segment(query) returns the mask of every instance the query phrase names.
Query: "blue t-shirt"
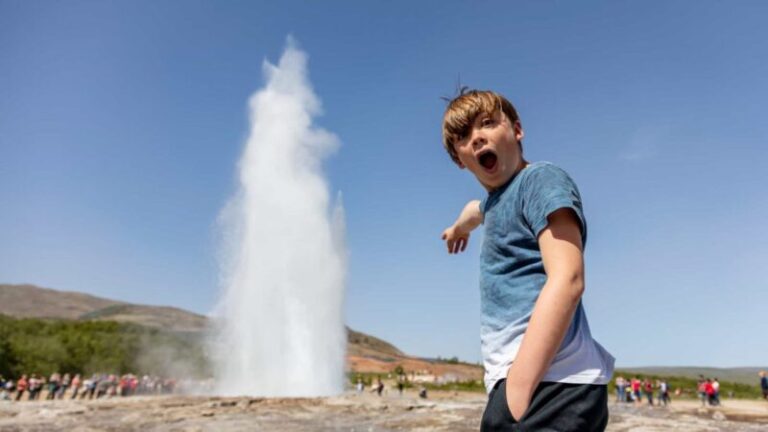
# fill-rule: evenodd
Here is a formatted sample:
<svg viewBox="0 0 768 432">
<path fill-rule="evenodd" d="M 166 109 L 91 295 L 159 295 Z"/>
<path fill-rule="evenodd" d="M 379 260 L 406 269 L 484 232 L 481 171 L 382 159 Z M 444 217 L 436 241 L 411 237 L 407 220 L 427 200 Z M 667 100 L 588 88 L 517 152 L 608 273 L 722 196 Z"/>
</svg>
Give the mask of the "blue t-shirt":
<svg viewBox="0 0 768 432">
<path fill-rule="evenodd" d="M 547 162 L 538 162 L 529 165 L 518 173 L 505 185 L 491 192 L 479 207 L 484 215 L 485 237 L 482 247 L 480 271 L 481 309 L 481 342 L 485 373 L 486 388 L 490 391 L 498 380 L 504 378 L 517 353 L 539 294 L 547 278 L 538 243 L 538 235 L 548 225 L 547 217 L 560 208 L 571 208 L 581 223 L 582 243 L 586 245 L 587 229 L 579 192 L 575 184 L 565 171 Z M 592 338 L 583 306 L 580 301 L 563 342 L 542 381 L 587 384 L 605 384 L 610 380 L 615 359 Z"/>
</svg>

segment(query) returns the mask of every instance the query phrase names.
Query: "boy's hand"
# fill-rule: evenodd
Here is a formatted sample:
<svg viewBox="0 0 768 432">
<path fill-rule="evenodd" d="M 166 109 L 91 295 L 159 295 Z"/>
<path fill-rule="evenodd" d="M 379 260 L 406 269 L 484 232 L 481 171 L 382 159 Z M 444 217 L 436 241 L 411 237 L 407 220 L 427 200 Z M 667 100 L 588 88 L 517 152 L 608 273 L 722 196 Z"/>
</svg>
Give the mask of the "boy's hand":
<svg viewBox="0 0 768 432">
<path fill-rule="evenodd" d="M 445 240 L 447 245 L 449 254 L 456 254 L 465 250 L 471 233 L 462 231 L 457 225 L 453 225 L 445 230 L 442 235 L 442 239 Z"/>
<path fill-rule="evenodd" d="M 483 222 L 483 216 L 480 210 L 480 200 L 475 200 L 469 202 L 463 209 L 455 223 L 444 231 L 441 238 L 446 241 L 449 254 L 454 254 L 465 251 L 471 231 Z"/>
<path fill-rule="evenodd" d="M 508 376 L 505 388 L 508 408 L 514 419 L 519 423 L 528 409 L 532 397 L 533 391 L 530 387 L 523 384 L 519 384 Z"/>
</svg>

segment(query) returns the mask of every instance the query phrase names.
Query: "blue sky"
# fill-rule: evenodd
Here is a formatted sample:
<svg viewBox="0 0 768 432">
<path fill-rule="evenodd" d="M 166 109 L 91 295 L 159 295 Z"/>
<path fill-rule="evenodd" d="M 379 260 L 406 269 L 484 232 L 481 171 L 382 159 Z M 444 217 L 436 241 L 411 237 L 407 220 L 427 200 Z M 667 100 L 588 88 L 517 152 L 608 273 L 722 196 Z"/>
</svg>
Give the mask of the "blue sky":
<svg viewBox="0 0 768 432">
<path fill-rule="evenodd" d="M 457 82 L 506 94 L 519 110 L 526 133 L 525 154 L 529 160 L 548 160 L 565 168 L 580 186 L 590 230 L 585 304 L 594 335 L 624 365 L 767 365 L 768 349 L 765 338 L 768 197 L 766 101 L 768 97 L 766 2 L 491 2 L 294 2 L 0 1 L 0 283 L 30 283 L 142 303 L 172 305 L 207 314 L 217 300 L 216 216 L 235 189 L 235 167 L 247 133 L 246 98 L 263 85 L 262 61 L 277 61 L 290 33 L 309 55 L 309 76 L 326 112 L 317 123 L 338 135 L 343 145 L 325 166 L 333 191 L 342 191 L 347 214 L 350 269 L 345 318 L 351 327 L 382 337 L 412 354 L 479 360 L 478 246 L 482 236 L 474 236 L 466 254 L 449 257 L 438 237 L 466 201 L 484 193 L 469 174 L 454 167 L 440 144 L 441 96 L 451 95 Z"/>
</svg>

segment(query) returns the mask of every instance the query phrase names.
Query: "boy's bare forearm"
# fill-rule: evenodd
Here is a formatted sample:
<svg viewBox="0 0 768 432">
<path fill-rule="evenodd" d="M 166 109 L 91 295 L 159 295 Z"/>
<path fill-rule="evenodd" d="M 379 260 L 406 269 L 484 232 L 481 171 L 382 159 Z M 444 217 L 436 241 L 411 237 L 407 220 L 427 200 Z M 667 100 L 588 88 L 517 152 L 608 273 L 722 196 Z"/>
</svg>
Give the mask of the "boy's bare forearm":
<svg viewBox="0 0 768 432">
<path fill-rule="evenodd" d="M 559 348 L 571 323 L 583 291 L 583 283 L 576 281 L 571 282 L 550 280 L 543 287 L 535 306 L 520 348 L 508 374 L 509 387 L 514 387 L 530 395 L 544 376 Z"/>
<path fill-rule="evenodd" d="M 455 224 L 461 231 L 470 232 L 479 226 L 483 221 L 483 216 L 480 210 L 480 200 L 473 200 L 466 204 Z"/>
</svg>

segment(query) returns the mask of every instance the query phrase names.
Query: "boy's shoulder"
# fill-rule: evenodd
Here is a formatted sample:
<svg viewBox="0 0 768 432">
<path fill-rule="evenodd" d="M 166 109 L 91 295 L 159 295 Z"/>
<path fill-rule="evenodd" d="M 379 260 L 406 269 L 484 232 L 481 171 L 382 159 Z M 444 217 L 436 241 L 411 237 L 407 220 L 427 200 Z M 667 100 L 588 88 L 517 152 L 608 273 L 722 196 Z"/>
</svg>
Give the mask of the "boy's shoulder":
<svg viewBox="0 0 768 432">
<path fill-rule="evenodd" d="M 519 211 L 529 200 L 538 198 L 547 191 L 575 188 L 575 184 L 566 171 L 551 162 L 545 161 L 531 162 L 506 186 L 488 195 L 481 203 L 481 211 L 485 213 L 499 204 L 504 208 L 514 207 Z"/>
<path fill-rule="evenodd" d="M 526 182 L 542 180 L 551 177 L 569 177 L 568 173 L 563 169 L 553 163 L 546 161 L 537 161 L 529 164 L 521 173 L 521 179 Z"/>
<path fill-rule="evenodd" d="M 520 174 L 519 190 L 524 195 L 548 194 L 556 190 L 566 190 L 575 192 L 578 196 L 578 189 L 573 179 L 565 170 L 550 162 L 542 161 L 529 164 Z"/>
</svg>

